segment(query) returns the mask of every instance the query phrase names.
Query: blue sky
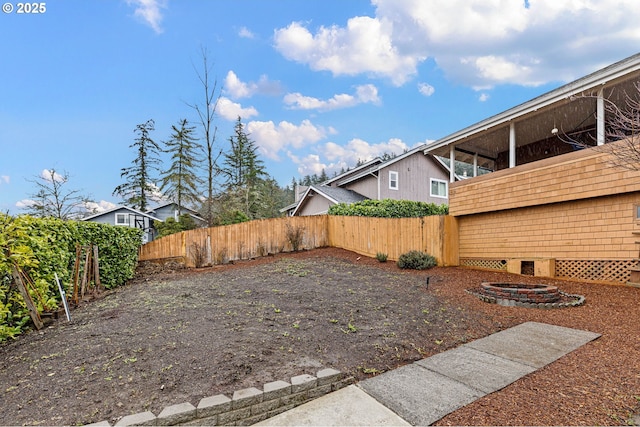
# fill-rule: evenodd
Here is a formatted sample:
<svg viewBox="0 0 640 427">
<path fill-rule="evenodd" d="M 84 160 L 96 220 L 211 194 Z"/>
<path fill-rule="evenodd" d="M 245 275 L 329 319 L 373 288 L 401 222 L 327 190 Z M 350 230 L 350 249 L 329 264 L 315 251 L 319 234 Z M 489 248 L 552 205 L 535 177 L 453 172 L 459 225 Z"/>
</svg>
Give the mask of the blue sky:
<svg viewBox="0 0 640 427">
<path fill-rule="evenodd" d="M 220 96 L 215 123 L 218 128 L 218 145 L 224 149 L 239 115 L 267 166 L 267 171 L 283 186 L 305 175 L 325 171 L 329 174 L 386 152 L 400 153 L 419 144 L 433 141 L 635 53 L 640 45 L 640 3 L 636 0 L 322 0 L 55 0 L 45 2 L 44 14 L 18 14 L 16 1 L 12 13 L 0 13 L 0 174 L 0 210 L 19 214 L 35 190 L 32 180 L 51 168 L 70 174 L 67 189 L 77 189 L 93 198 L 101 210 L 122 202 L 111 191 L 122 182 L 121 169 L 130 166 L 135 154 L 131 148 L 135 125 L 154 119 L 157 127 L 152 137 L 159 142 L 169 139 L 171 126 L 185 118 L 195 123 L 196 115 L 186 104 L 201 103 L 204 94 L 195 70 L 202 71 L 201 49 L 207 49 L 211 78 L 217 81 Z"/>
</svg>

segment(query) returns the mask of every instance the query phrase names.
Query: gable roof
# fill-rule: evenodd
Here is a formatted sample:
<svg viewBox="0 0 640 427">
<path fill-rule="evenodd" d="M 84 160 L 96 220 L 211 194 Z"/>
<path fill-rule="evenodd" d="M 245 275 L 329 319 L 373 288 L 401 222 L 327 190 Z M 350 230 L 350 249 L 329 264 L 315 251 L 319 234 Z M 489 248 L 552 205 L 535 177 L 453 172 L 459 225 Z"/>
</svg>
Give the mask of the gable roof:
<svg viewBox="0 0 640 427">
<path fill-rule="evenodd" d="M 376 164 L 384 163 L 380 156 L 373 159 L 345 172 L 334 177 L 322 183 L 321 185 L 329 185 L 341 179 L 349 176 L 363 169 L 368 168 Z"/>
<path fill-rule="evenodd" d="M 179 206 L 176 202 L 167 202 L 165 203 L 154 207 L 154 208 L 147 210 L 148 215 L 149 214 L 154 213 L 158 210 L 172 205 Z M 180 209 L 188 211 L 189 215 L 200 220 L 205 221 L 204 218 L 201 218 L 196 210 L 184 206 L 180 206 Z"/>
<path fill-rule="evenodd" d="M 134 214 L 141 216 L 146 217 L 155 221 L 163 222 L 162 220 L 151 215 L 143 212 L 136 209 L 121 205 L 115 207 L 102 212 L 97 213 L 80 219 L 82 221 L 86 221 L 94 219 L 103 216 L 107 215 L 120 210 L 126 210 Z"/>
<path fill-rule="evenodd" d="M 324 185 L 317 186 L 311 185 L 305 192 L 299 201 L 292 213 L 294 216 L 304 204 L 304 201 L 308 198 L 310 193 L 313 192 L 325 198 L 331 202 L 336 204 L 343 203 L 347 203 L 347 204 L 359 202 L 367 199 L 368 198 L 354 191 L 338 187 L 332 187 Z"/>
<path fill-rule="evenodd" d="M 420 152 L 427 157 L 431 159 L 448 174 L 450 173 L 449 166 L 437 157 L 424 152 L 427 146 L 425 143 L 419 146 L 407 151 L 404 153 L 379 164 L 375 165 L 360 173 L 346 178 L 338 182 L 337 185 L 341 186 L 358 180 L 362 178 L 375 173 L 385 168 L 410 156 Z M 456 179 L 460 179 L 461 178 L 456 175 Z"/>
</svg>

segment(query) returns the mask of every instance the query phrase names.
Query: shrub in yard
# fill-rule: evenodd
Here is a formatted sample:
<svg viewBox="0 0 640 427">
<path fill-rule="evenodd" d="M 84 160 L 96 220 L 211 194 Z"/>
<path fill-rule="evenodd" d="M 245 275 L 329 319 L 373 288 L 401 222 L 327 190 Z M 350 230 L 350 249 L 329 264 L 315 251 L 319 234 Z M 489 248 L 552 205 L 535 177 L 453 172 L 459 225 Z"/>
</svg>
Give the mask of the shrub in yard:
<svg viewBox="0 0 640 427">
<path fill-rule="evenodd" d="M 389 256 L 385 253 L 378 252 L 376 255 L 376 259 L 380 262 L 383 263 L 387 261 L 388 257 Z"/>
<path fill-rule="evenodd" d="M 294 227 L 290 224 L 286 224 L 286 229 L 285 233 L 287 239 L 291 245 L 294 252 L 299 250 L 302 246 L 304 237 L 305 229 L 303 226 L 298 226 Z"/>
<path fill-rule="evenodd" d="M 366 200 L 352 204 L 341 203 L 331 206 L 328 211 L 329 215 L 355 216 L 378 217 L 395 218 L 418 217 L 437 215 L 448 215 L 448 207 L 446 204 L 438 205 L 431 203 L 417 201 L 403 200 L 385 199 L 383 200 Z"/>
<path fill-rule="evenodd" d="M 431 268 L 437 265 L 435 257 L 424 252 L 413 250 L 400 256 L 397 262 L 398 267 L 404 269 L 411 269 L 422 270 Z"/>
</svg>

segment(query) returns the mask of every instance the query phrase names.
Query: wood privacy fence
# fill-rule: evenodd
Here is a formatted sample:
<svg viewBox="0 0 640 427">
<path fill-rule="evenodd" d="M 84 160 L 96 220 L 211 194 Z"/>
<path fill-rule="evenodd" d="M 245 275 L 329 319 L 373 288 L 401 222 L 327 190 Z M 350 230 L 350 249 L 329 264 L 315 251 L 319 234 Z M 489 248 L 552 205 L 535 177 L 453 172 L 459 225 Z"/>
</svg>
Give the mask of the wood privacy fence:
<svg viewBox="0 0 640 427">
<path fill-rule="evenodd" d="M 420 250 L 435 256 L 439 265 L 450 266 L 459 263 L 457 225 L 454 216 L 431 216 L 419 218 L 380 218 L 320 215 L 316 216 L 288 217 L 259 220 L 224 226 L 196 229 L 167 236 L 143 245 L 139 253 L 139 261 L 177 259 L 190 266 L 222 264 L 232 260 L 247 259 L 294 250 L 295 232 L 301 233 L 301 240 L 298 249 L 311 249 L 328 246 L 342 248 L 370 257 L 375 257 L 377 253 L 385 253 L 390 260 L 397 260 L 400 255 L 411 250 Z"/>
</svg>

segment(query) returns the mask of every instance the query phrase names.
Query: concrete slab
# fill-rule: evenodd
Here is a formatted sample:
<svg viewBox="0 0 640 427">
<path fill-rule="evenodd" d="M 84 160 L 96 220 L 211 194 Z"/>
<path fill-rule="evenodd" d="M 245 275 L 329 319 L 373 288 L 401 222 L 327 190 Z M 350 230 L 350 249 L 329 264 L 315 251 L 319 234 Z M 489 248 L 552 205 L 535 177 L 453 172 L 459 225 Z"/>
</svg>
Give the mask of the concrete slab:
<svg viewBox="0 0 640 427">
<path fill-rule="evenodd" d="M 541 368 L 585 344 L 599 337 L 600 334 L 553 325 L 534 322 L 527 322 L 474 341 L 465 345 L 465 346 L 537 368 Z"/>
<path fill-rule="evenodd" d="M 469 347 L 463 346 L 430 357 L 417 362 L 416 364 L 463 383 L 487 394 L 494 392 L 503 388 L 522 377 L 536 370 L 534 367 L 473 349 Z"/>
<path fill-rule="evenodd" d="M 343 426 L 347 425 L 354 426 L 406 426 L 411 425 L 353 384 L 347 387 L 326 395 L 261 422 L 254 424 L 260 426 Z"/>
<path fill-rule="evenodd" d="M 425 368 L 416 364 L 410 364 L 363 381 L 358 384 L 363 390 L 404 419 L 413 425 L 430 425 L 447 414 L 472 402 L 485 394 L 462 383 Z"/>
</svg>

